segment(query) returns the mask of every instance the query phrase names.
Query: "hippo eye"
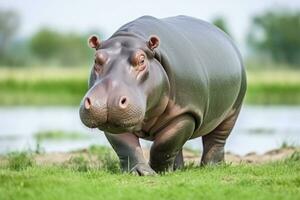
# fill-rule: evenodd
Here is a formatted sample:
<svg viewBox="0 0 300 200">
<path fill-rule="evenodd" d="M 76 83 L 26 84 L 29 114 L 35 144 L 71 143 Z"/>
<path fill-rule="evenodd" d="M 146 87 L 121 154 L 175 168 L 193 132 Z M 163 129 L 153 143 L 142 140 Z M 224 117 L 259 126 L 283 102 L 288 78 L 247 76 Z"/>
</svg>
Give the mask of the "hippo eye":
<svg viewBox="0 0 300 200">
<path fill-rule="evenodd" d="M 139 58 L 138 65 L 140 66 L 145 64 L 145 56 L 143 55 L 142 54 Z"/>
</svg>

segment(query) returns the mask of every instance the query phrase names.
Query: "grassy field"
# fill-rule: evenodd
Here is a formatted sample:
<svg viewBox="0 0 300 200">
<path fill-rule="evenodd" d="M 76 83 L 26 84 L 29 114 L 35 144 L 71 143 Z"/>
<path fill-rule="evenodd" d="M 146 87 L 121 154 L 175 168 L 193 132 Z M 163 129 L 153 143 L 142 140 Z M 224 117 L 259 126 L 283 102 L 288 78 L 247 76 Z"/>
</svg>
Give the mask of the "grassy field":
<svg viewBox="0 0 300 200">
<path fill-rule="evenodd" d="M 19 69 L 13 68 L 11 69 L 3 67 L 0 70 L 0 105 L 74 105 L 79 105 L 80 102 L 87 89 L 87 83 L 89 71 L 87 68 L 25 68 Z M 248 89 L 246 97 L 246 102 L 249 104 L 300 104 L 300 71 L 292 70 L 269 70 L 259 71 L 248 71 Z"/>
<path fill-rule="evenodd" d="M 248 71 L 247 75 L 248 77 L 248 88 L 246 96 L 246 102 L 249 104 L 300 104 L 300 70 L 277 70 L 273 71 L 268 70 L 264 71 Z"/>
<path fill-rule="evenodd" d="M 80 140 L 88 138 L 88 135 L 84 134 L 85 133 L 75 132 L 69 132 L 57 130 L 50 130 L 48 131 L 41 131 L 34 134 L 34 138 L 37 140 L 41 141 L 42 140 Z"/>
<path fill-rule="evenodd" d="M 0 105 L 79 105 L 80 102 L 87 89 L 88 69 L 80 68 L 47 68 L 38 68 L 17 69 L 1 68 L 0 71 Z"/>
<path fill-rule="evenodd" d="M 89 199 L 173 199 L 204 199 L 208 200 L 223 199 L 243 200 L 252 199 L 268 199 L 272 200 L 281 199 L 299 199 L 300 195 L 300 153 L 294 153 L 293 156 L 283 161 L 260 165 L 232 165 L 210 166 L 201 168 L 193 166 L 188 167 L 182 170 L 153 177 L 139 177 L 128 174 L 122 174 L 118 171 L 112 172 L 106 168 L 74 168 L 62 165 L 50 166 L 40 166 L 34 164 L 26 154 L 10 156 L 10 164 L 0 166 L 0 200 L 20 199 L 37 200 L 56 199 L 72 200 Z M 76 164 L 81 163 L 80 159 L 77 159 Z"/>
</svg>

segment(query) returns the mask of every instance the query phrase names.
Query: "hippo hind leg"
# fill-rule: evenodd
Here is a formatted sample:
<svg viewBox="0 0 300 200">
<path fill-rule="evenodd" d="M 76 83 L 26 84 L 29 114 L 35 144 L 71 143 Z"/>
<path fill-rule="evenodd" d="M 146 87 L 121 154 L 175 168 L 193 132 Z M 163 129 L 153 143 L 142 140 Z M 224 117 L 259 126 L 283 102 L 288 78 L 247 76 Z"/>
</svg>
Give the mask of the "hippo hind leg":
<svg viewBox="0 0 300 200">
<path fill-rule="evenodd" d="M 224 147 L 227 139 L 233 128 L 239 113 L 240 109 L 240 108 L 233 110 L 224 121 L 213 130 L 213 131 L 206 135 L 202 137 L 203 147 L 203 152 L 201 160 L 201 165 L 212 164 L 216 164 L 224 161 Z"/>
</svg>

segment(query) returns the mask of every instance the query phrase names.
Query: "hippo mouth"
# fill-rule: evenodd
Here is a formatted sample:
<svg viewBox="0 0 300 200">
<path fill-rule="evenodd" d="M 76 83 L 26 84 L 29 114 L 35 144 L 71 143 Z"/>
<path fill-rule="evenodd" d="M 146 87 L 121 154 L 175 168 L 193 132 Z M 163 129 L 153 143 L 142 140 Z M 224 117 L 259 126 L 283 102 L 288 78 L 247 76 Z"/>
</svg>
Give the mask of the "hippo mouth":
<svg viewBox="0 0 300 200">
<path fill-rule="evenodd" d="M 112 133 L 117 134 L 118 134 L 126 132 L 140 131 L 142 126 L 140 125 L 143 123 L 139 122 L 135 122 L 137 123 L 124 124 L 108 123 L 102 124 L 99 126 L 97 128 L 103 131 Z"/>
<path fill-rule="evenodd" d="M 139 119 L 135 120 L 130 119 L 128 120 L 125 119 L 120 121 L 111 120 L 107 117 L 106 116 L 105 120 L 98 120 L 97 121 L 98 117 L 87 115 L 89 116 L 86 116 L 82 117 L 82 120 L 85 125 L 90 128 L 97 128 L 103 131 L 114 132 L 124 132 L 140 130 L 139 128 L 142 123 L 143 118 L 141 116 Z"/>
<path fill-rule="evenodd" d="M 107 113 L 107 117 L 105 122 L 103 123 L 99 123 L 97 127 L 100 129 L 100 130 L 118 134 L 120 133 L 136 131 L 142 130 L 141 129 L 144 117 L 144 113 L 141 109 L 137 109 L 133 106 L 125 112 L 119 112 L 112 109 L 110 109 Z"/>
</svg>

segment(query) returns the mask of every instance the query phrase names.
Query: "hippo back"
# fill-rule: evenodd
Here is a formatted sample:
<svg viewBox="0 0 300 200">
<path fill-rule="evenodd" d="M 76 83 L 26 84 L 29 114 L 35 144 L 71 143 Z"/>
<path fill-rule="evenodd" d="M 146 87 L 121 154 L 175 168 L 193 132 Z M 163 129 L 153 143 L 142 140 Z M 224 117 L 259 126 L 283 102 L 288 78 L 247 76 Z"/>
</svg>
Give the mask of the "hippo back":
<svg viewBox="0 0 300 200">
<path fill-rule="evenodd" d="M 133 21 L 121 27 L 112 37 L 116 36 L 121 32 L 130 32 L 147 41 L 150 35 L 157 35 L 160 39 L 160 46 L 155 50 L 156 58 L 160 61 L 168 76 L 171 87 L 171 101 L 181 108 L 182 112 L 188 112 L 192 114 L 196 120 L 197 124 L 194 136 L 204 135 L 208 133 L 224 120 L 224 119 L 233 108 L 240 105 L 244 95 L 246 87 L 244 71 L 241 56 L 229 37 L 215 26 L 201 20 L 185 16 L 181 16 L 159 19 L 148 16 L 144 16 Z"/>
</svg>

